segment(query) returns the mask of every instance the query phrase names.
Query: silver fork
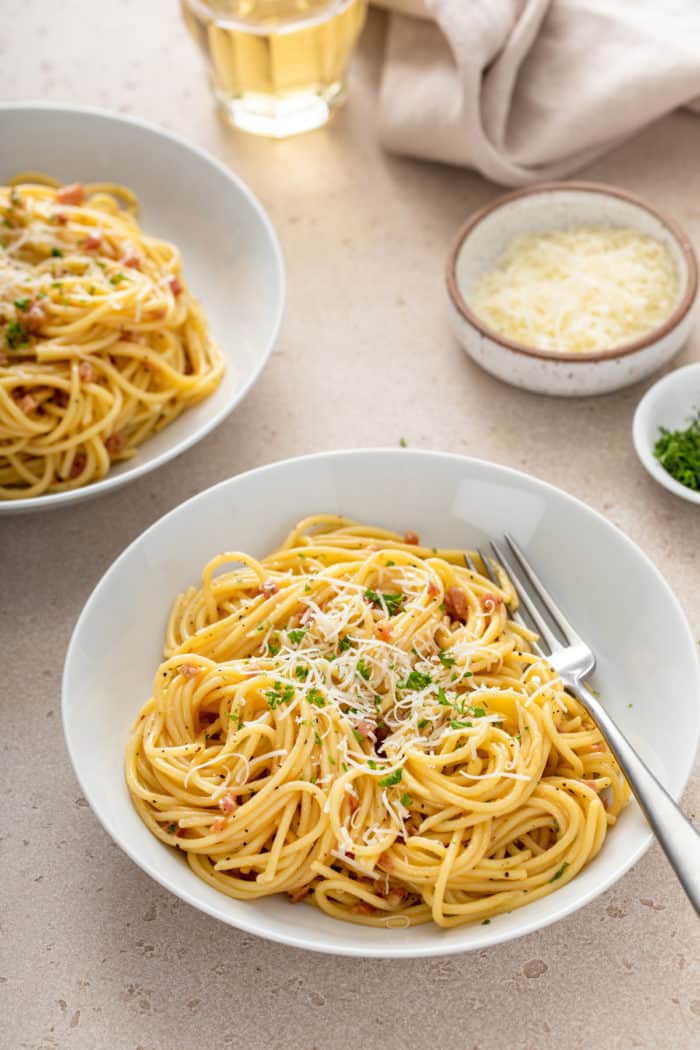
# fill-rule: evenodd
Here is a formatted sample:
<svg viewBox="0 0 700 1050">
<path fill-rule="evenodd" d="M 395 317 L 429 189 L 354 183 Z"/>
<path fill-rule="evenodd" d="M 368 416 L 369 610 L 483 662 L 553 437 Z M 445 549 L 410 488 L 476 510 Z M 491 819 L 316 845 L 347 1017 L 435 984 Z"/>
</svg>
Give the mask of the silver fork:
<svg viewBox="0 0 700 1050">
<path fill-rule="evenodd" d="M 595 667 L 595 655 L 574 629 L 552 598 L 514 540 L 505 535 L 513 559 L 496 543 L 491 543 L 496 559 L 508 574 L 525 609 L 549 652 L 537 648 L 561 678 L 565 686 L 583 705 L 596 723 L 696 911 L 700 916 L 700 835 L 640 757 L 594 694 L 586 686 L 584 680 Z M 559 631 L 564 644 L 559 640 L 538 608 L 535 595 Z M 488 560 L 478 551 L 487 573 L 493 582 L 498 582 Z M 477 571 L 471 559 L 467 558 L 468 568 Z M 525 622 L 516 611 L 515 618 L 521 623 Z"/>
</svg>

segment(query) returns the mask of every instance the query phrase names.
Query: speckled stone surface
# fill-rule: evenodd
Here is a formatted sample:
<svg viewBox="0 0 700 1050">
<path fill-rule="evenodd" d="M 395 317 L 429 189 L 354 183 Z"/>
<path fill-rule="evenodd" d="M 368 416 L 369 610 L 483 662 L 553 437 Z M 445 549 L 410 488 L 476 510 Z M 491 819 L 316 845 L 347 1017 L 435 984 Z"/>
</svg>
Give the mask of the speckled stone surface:
<svg viewBox="0 0 700 1050">
<path fill-rule="evenodd" d="M 685 1050 L 700 1044 L 699 925 L 659 850 L 655 847 L 617 886 L 575 915 L 536 935 L 479 954 L 425 961 L 361 961 L 319 956 L 263 942 L 203 916 L 162 891 L 110 842 L 88 810 L 70 769 L 60 726 L 59 693 L 63 654 L 75 619 L 94 584 L 121 549 L 145 527 L 186 497 L 237 471 L 279 458 L 334 447 L 410 444 L 472 454 L 529 471 L 583 498 L 627 532 L 655 561 L 680 596 L 696 637 L 700 637 L 700 518 L 697 508 L 674 498 L 649 479 L 635 458 L 630 437 L 632 412 L 648 383 L 599 399 L 560 402 L 510 389 L 468 361 L 449 333 L 442 268 L 451 236 L 467 214 L 499 191 L 473 174 L 384 156 L 376 143 L 376 98 L 384 31 L 383 15 L 371 18 L 353 71 L 350 103 L 327 131 L 278 144 L 232 134 L 215 117 L 198 56 L 169 0 L 95 3 L 90 0 L 4 0 L 0 5 L 0 97 L 53 99 L 102 106 L 145 117 L 189 137 L 233 167 L 259 195 L 278 228 L 290 274 L 288 308 L 278 346 L 262 379 L 233 417 L 192 451 L 126 489 L 77 508 L 0 522 L 3 791 L 0 970 L 0 1045 L 8 1050 L 187 1050 L 191 1048 L 445 1050 Z M 651 128 L 581 174 L 633 189 L 673 212 L 700 245 L 700 118 L 681 112 Z M 700 357 L 700 331 L 696 331 L 678 364 Z M 700 803 L 697 777 L 684 798 L 691 815 Z M 659 694 L 660 712 L 673 699 Z"/>
</svg>

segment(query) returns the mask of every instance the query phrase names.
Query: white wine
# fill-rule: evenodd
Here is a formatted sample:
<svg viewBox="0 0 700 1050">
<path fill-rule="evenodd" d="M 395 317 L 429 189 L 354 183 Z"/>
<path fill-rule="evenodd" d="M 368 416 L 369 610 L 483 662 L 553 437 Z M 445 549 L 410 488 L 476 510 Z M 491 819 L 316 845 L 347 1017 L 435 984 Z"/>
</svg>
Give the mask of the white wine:
<svg viewBox="0 0 700 1050">
<path fill-rule="evenodd" d="M 346 73 L 352 50 L 363 25 L 367 0 L 181 0 L 184 17 L 191 32 L 206 58 L 214 91 L 226 114 L 235 125 L 250 132 L 277 137 L 282 137 L 322 126 L 343 99 Z"/>
</svg>

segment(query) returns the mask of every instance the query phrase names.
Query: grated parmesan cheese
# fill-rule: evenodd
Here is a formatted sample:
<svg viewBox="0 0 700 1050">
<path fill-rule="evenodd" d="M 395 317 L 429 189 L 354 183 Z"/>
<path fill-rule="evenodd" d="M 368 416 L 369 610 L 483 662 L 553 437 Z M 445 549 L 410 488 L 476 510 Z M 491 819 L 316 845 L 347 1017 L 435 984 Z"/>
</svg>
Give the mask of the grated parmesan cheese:
<svg viewBox="0 0 700 1050">
<path fill-rule="evenodd" d="M 668 248 L 657 239 L 632 229 L 609 227 L 584 227 L 547 233 L 521 235 L 512 240 L 493 268 L 476 281 L 466 301 L 475 314 L 500 335 L 535 349 L 577 353 L 607 350 L 636 341 L 664 322 L 674 310 L 679 290 L 678 276 Z"/>
</svg>

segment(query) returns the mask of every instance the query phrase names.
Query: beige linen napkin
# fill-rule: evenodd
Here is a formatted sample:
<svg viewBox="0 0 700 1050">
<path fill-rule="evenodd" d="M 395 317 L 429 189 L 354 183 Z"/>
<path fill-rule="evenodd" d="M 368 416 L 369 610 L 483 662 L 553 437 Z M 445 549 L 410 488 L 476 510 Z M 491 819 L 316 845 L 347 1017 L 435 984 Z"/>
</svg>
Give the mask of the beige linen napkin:
<svg viewBox="0 0 700 1050">
<path fill-rule="evenodd" d="M 700 99 L 700 0 L 382 0 L 395 12 L 391 17 L 380 97 L 380 135 L 390 151 L 475 168 L 492 180 L 509 186 L 566 175 L 595 158 L 663 114 Z"/>
</svg>

